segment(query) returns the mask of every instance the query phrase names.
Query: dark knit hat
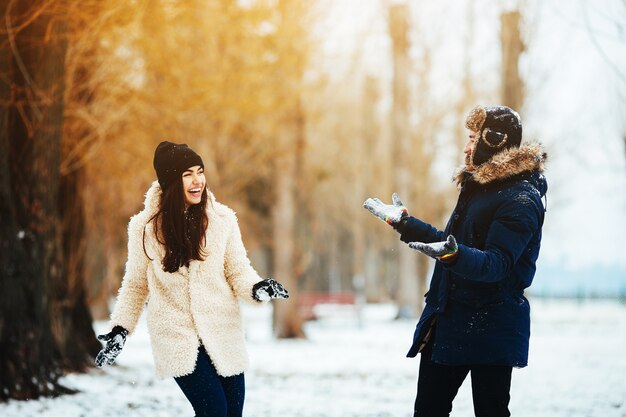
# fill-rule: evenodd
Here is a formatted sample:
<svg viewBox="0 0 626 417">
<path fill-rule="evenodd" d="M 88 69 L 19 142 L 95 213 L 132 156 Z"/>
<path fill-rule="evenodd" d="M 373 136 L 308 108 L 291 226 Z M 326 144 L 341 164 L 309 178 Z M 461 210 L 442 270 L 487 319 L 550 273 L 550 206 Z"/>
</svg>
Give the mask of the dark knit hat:
<svg viewBox="0 0 626 417">
<path fill-rule="evenodd" d="M 471 157 L 471 161 L 472 165 L 477 166 L 491 159 L 494 155 L 511 148 L 520 146 L 522 137 L 522 127 L 521 120 L 517 112 L 506 106 L 501 106 L 487 107 L 477 106 L 469 113 L 465 124 L 467 128 L 475 132 L 477 136 L 477 140 L 476 145 Z"/>
<path fill-rule="evenodd" d="M 177 144 L 163 140 L 157 147 L 155 151 L 153 164 L 156 172 L 159 183 L 162 189 L 166 188 L 177 180 L 181 178 L 182 173 L 189 168 L 197 165 L 204 167 L 201 157 L 185 144 Z"/>
</svg>

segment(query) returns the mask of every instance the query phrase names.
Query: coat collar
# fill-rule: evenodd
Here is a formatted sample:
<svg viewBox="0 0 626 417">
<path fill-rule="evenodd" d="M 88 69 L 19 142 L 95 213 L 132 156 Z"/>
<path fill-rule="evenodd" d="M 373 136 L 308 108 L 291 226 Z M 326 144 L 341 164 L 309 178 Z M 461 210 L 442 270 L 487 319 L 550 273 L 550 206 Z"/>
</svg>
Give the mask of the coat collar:
<svg viewBox="0 0 626 417">
<path fill-rule="evenodd" d="M 470 180 L 482 185 L 497 181 L 505 180 L 523 173 L 536 171 L 543 172 L 547 155 L 542 145 L 538 143 L 522 144 L 519 148 L 511 148 L 495 155 L 491 159 L 475 168 L 471 169 L 465 165 L 459 168 L 454 177 L 454 182 L 460 187 L 465 180 Z"/>
<path fill-rule="evenodd" d="M 144 211 L 151 215 L 157 212 L 159 207 L 160 199 L 162 194 L 162 190 L 157 179 L 151 185 L 145 195 L 144 206 Z M 209 204 L 207 204 L 207 208 L 216 206 L 216 201 L 214 195 L 206 187 L 204 191 L 208 194 Z"/>
<path fill-rule="evenodd" d="M 213 247 L 217 246 L 216 240 L 220 239 L 220 233 L 215 231 L 223 230 L 224 226 L 223 216 L 231 210 L 216 200 L 212 192 L 205 188 L 208 196 L 207 211 L 211 233 L 207 228 L 207 247 Z M 142 217 L 146 226 L 154 214 L 158 211 L 162 190 L 156 179 L 145 194 L 144 208 L 138 215 Z M 190 259 L 189 267 L 181 266 L 176 273 L 188 276 L 192 274 L 196 274 L 199 270 L 213 254 L 209 250 L 209 256 L 203 261 Z M 154 249 L 156 253 L 148 256 L 152 259 L 162 259 L 163 253 L 163 247 L 158 242 L 152 233 L 149 233 L 146 241 L 151 241 Z"/>
</svg>

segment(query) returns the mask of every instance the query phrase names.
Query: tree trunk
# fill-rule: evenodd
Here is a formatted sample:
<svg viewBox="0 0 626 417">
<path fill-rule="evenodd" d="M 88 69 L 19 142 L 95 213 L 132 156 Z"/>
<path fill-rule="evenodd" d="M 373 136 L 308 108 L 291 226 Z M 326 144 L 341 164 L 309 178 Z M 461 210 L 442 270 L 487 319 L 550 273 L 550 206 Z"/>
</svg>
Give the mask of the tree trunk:
<svg viewBox="0 0 626 417">
<path fill-rule="evenodd" d="M 522 53 L 526 49 L 521 36 L 520 27 L 521 14 L 516 10 L 501 14 L 501 39 L 502 61 L 502 103 L 521 113 L 523 102 L 523 82 L 520 75 L 519 68 L 519 59 Z"/>
<path fill-rule="evenodd" d="M 359 153 L 356 157 L 358 170 L 354 173 L 355 181 L 354 188 L 356 195 L 356 201 L 364 201 L 366 194 L 366 185 L 372 183 L 372 169 L 375 165 L 374 158 L 379 157 L 370 151 L 375 148 L 375 143 L 378 138 L 378 126 L 376 118 L 376 108 L 379 98 L 377 80 L 372 77 L 366 77 L 363 84 L 362 111 L 361 115 L 359 141 L 356 147 Z M 376 274 L 368 273 L 366 265 L 366 253 L 367 249 L 365 227 L 366 218 L 370 215 L 360 204 L 354 206 L 355 213 L 353 217 L 354 258 L 353 275 L 356 289 L 361 290 L 356 293 L 364 298 L 363 302 L 368 301 L 377 302 L 384 298 L 381 294 L 383 287 L 381 277 Z"/>
<path fill-rule="evenodd" d="M 87 304 L 85 281 L 85 215 L 82 196 L 85 185 L 85 169 L 81 167 L 61 177 L 58 202 L 61 217 L 63 265 L 66 273 L 53 283 L 51 298 L 51 317 L 55 337 L 60 350 L 64 370 L 77 371 L 82 371 L 93 365 L 93 359 L 101 348 L 100 342 L 96 339 L 92 325 L 92 317 Z"/>
<path fill-rule="evenodd" d="M 93 359 L 101 348 L 100 342 L 96 339 L 92 325 L 93 319 L 87 303 L 86 260 L 86 236 L 87 224 L 85 215 L 86 165 L 84 153 L 78 152 L 83 141 L 90 137 L 92 127 L 82 121 L 65 118 L 62 145 L 62 170 L 60 178 L 58 201 L 59 212 L 61 216 L 63 263 L 66 272 L 59 281 L 53 283 L 51 302 L 51 316 L 54 332 L 61 354 L 64 370 L 80 372 L 93 365 Z M 94 70 L 84 61 L 87 56 L 94 56 L 96 51 L 93 46 L 74 58 L 80 60 L 66 69 L 68 82 L 66 96 L 68 109 L 86 109 L 94 99 L 94 92 L 89 83 Z M 98 10 L 94 10 L 94 16 L 99 15 Z"/>
<path fill-rule="evenodd" d="M 279 134 L 279 153 L 275 165 L 275 184 L 276 202 L 273 209 L 273 262 L 275 278 L 289 290 L 290 299 L 274 301 L 274 332 L 277 338 L 297 338 L 304 337 L 302 326 L 302 320 L 298 311 L 298 282 L 295 275 L 294 260 L 294 252 L 295 236 L 294 232 L 296 199 L 294 189 L 296 170 L 296 146 L 298 131 L 294 122 L 290 120 L 284 124 Z"/>
<path fill-rule="evenodd" d="M 468 138 L 468 134 L 464 125 L 464 121 L 468 113 L 476 104 L 476 93 L 472 76 L 472 64 L 475 59 L 472 53 L 472 46 L 475 42 L 476 4 L 472 2 L 467 2 L 466 7 L 466 20 L 468 27 L 467 34 L 464 38 L 463 47 L 463 74 L 461 84 L 461 92 L 460 97 L 455 107 L 455 117 L 458 121 L 455 125 L 454 129 L 456 150 L 458 150 L 459 160 Z"/>
<path fill-rule="evenodd" d="M 60 374 L 59 353 L 54 341 L 49 318 L 49 305 L 50 283 L 59 280 L 63 275 L 59 214 L 57 205 L 63 112 L 64 62 L 66 50 L 64 20 L 44 13 L 17 34 L 14 30 L 39 2 L 23 0 L 19 2 L 1 2 L 2 22 L 7 26 L 1 31 L 2 45 L 10 45 L 10 50 L 0 54 L 0 70 L 7 77 L 2 79 L 2 99 L 6 106 L 0 132 L 0 218 L 4 219 L 0 233 L 0 307 L 2 311 L 0 318 L 0 399 L 28 399 L 69 392 L 58 384 Z"/>
<path fill-rule="evenodd" d="M 409 85 L 408 81 L 410 64 L 408 55 L 409 43 L 408 39 L 409 27 L 409 10 L 407 5 L 400 4 L 389 7 L 389 29 L 393 44 L 393 96 L 392 123 L 394 147 L 392 164 L 395 168 L 395 190 L 406 203 L 411 197 L 411 184 L 410 161 L 411 149 L 409 125 Z M 417 316 L 419 307 L 418 296 L 418 285 L 416 271 L 415 254 L 402 242 L 398 240 L 397 247 L 399 266 L 398 270 L 399 280 L 397 299 L 399 309 L 398 316 L 404 318 L 412 318 Z"/>
</svg>

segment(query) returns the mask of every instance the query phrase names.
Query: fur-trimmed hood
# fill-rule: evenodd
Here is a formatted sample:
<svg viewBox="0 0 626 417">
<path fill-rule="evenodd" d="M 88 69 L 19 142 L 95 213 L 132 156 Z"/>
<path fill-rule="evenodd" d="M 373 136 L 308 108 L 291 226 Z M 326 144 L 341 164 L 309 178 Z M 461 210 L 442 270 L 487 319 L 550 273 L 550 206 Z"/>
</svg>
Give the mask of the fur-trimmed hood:
<svg viewBox="0 0 626 417">
<path fill-rule="evenodd" d="M 511 148 L 495 155 L 486 162 L 471 170 L 465 165 L 459 168 L 454 177 L 455 183 L 460 187 L 464 181 L 470 180 L 482 185 L 511 178 L 524 173 L 531 173 L 535 172 L 540 174 L 544 171 L 547 154 L 541 144 L 537 143 L 522 144 L 519 148 Z"/>
</svg>

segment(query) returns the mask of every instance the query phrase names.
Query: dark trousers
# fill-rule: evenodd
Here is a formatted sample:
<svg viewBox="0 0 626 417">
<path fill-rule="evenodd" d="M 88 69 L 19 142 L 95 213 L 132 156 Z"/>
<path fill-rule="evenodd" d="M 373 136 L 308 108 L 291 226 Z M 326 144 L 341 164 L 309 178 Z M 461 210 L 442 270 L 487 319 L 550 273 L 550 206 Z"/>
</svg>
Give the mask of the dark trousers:
<svg viewBox="0 0 626 417">
<path fill-rule="evenodd" d="M 245 394 L 245 383 L 243 373 L 234 376 L 224 377 L 218 375 L 212 363 L 203 346 L 200 345 L 195 370 L 190 374 L 175 378 L 175 380 L 191 404 L 197 417 L 241 417 L 242 413 Z"/>
<path fill-rule="evenodd" d="M 433 337 L 422 351 L 419 372 L 417 394 L 414 410 L 414 417 L 448 417 L 452 409 L 452 402 L 468 373 L 471 373 L 472 392 L 475 417 L 507 417 L 511 415 L 508 409 L 510 397 L 510 391 L 512 367 L 508 366 L 477 365 L 461 366 L 453 366 L 437 364 L 431 361 Z"/>
</svg>

